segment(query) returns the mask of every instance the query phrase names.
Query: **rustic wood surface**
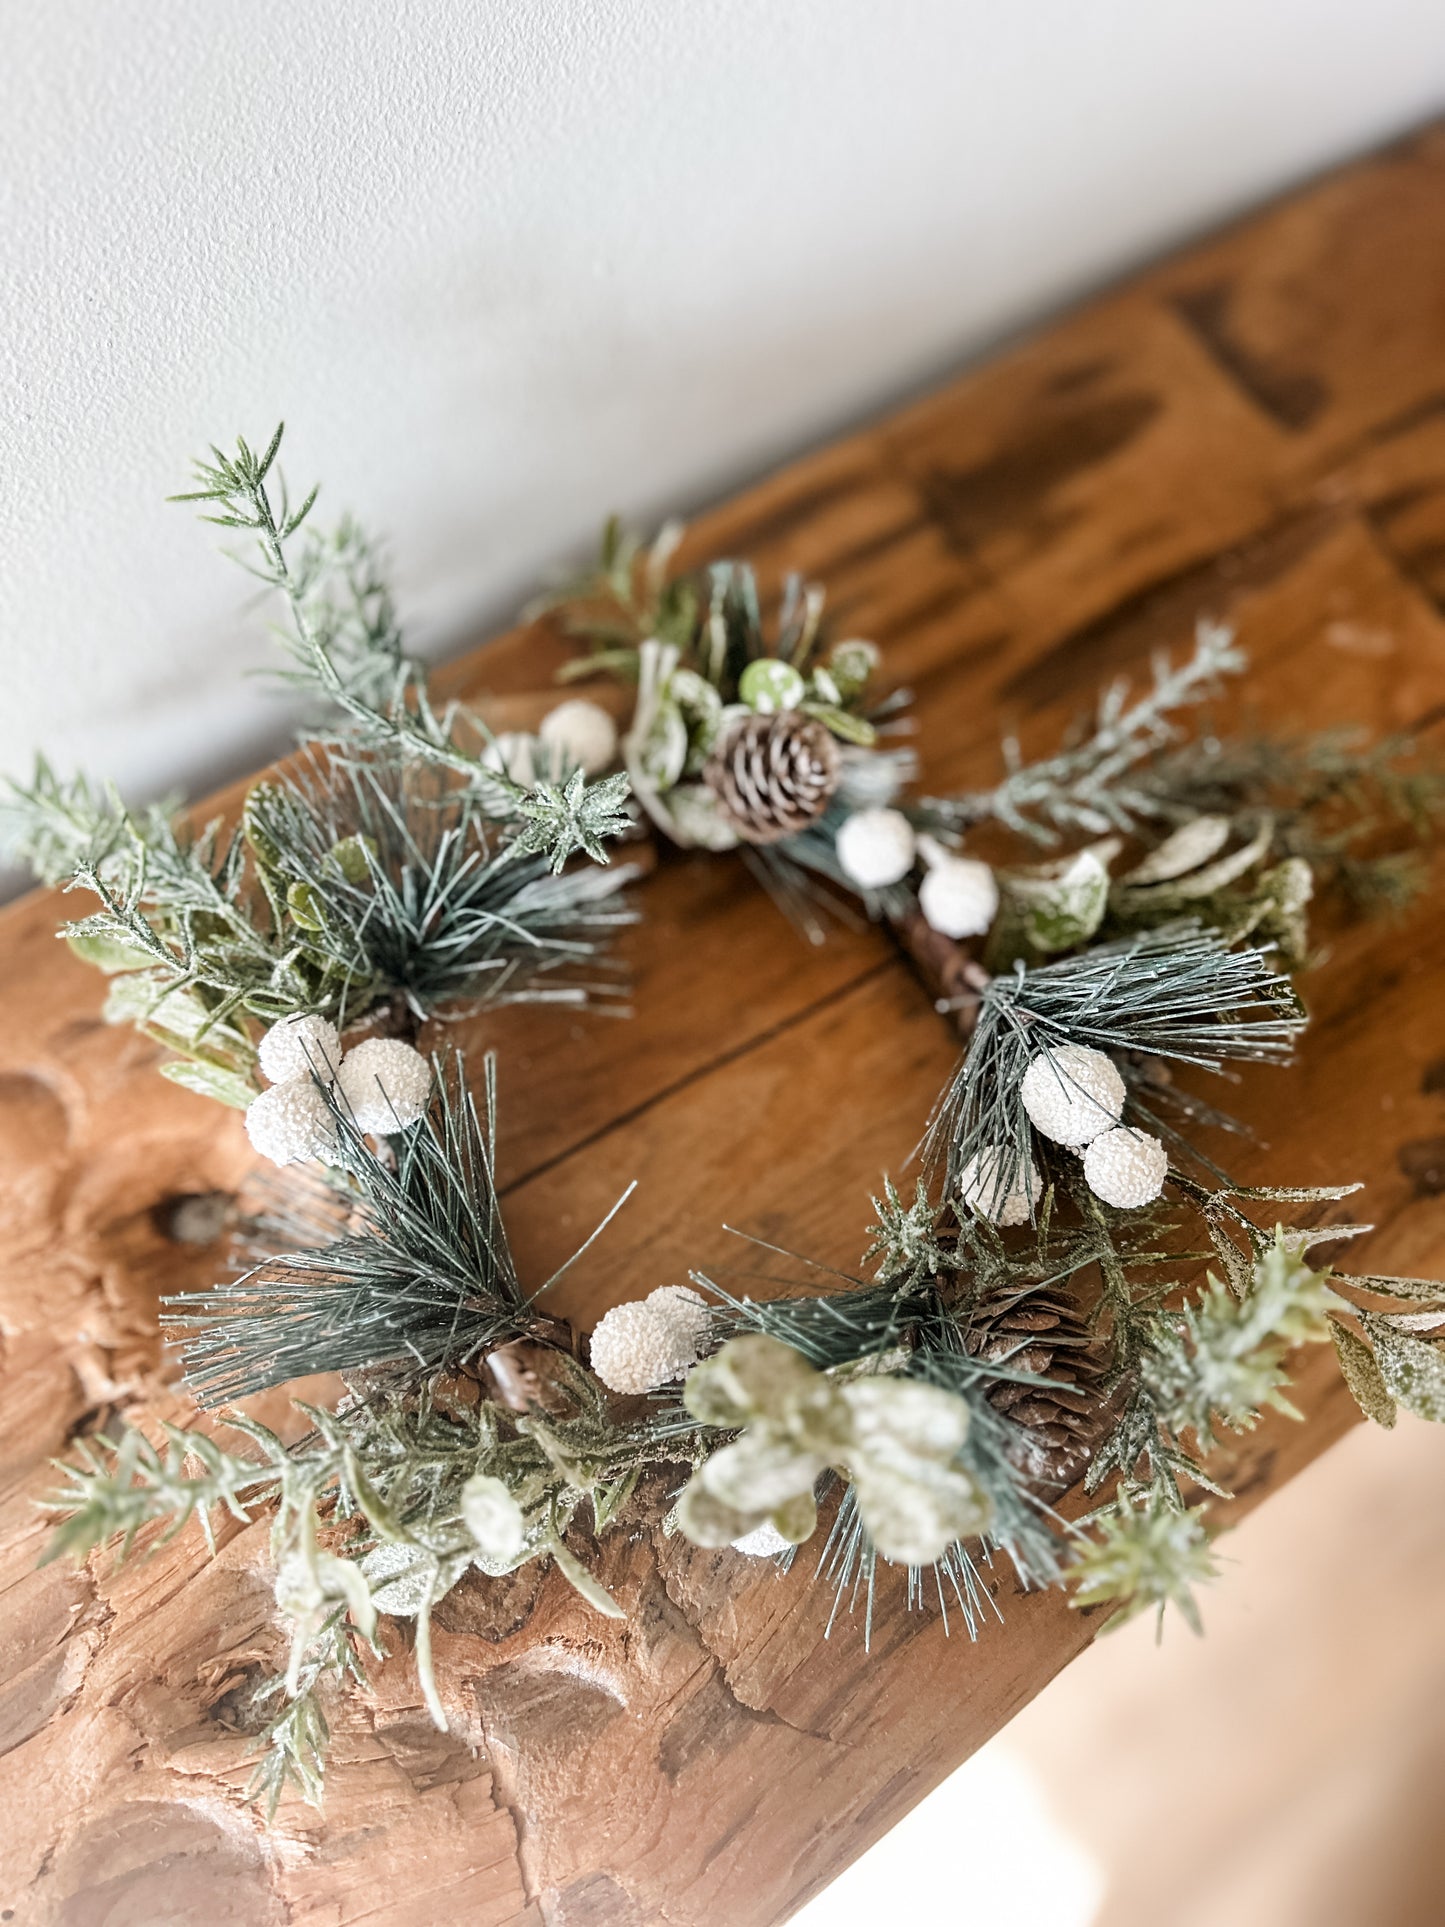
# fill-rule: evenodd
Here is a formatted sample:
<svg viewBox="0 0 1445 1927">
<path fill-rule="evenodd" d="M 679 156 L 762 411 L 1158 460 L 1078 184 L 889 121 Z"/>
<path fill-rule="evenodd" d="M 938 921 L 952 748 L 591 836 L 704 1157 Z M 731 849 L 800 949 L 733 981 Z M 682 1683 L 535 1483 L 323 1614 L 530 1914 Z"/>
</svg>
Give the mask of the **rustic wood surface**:
<svg viewBox="0 0 1445 1927">
<path fill-rule="evenodd" d="M 105 1408 L 183 1416 L 156 1341 L 158 1296 L 211 1281 L 217 1254 L 166 1238 L 169 1201 L 238 1183 L 249 1162 L 239 1120 L 159 1080 L 151 1046 L 100 1023 L 101 984 L 54 941 L 59 902 L 36 893 L 0 918 L 0 1814 L 0 1920 L 27 1923 L 418 1923 L 752 1926 L 784 1919 L 994 1732 L 1091 1638 L 1096 1621 L 998 1580 L 1005 1622 L 976 1647 L 886 1591 L 870 1657 L 853 1622 L 823 1640 L 824 1604 L 802 1561 L 786 1581 L 732 1553 L 698 1554 L 643 1524 L 607 1544 L 602 1574 L 630 1617 L 601 1623 L 551 1573 L 463 1586 L 442 1607 L 436 1645 L 452 1732 L 429 1729 L 404 1649 L 379 1672 L 374 1697 L 341 1705 L 325 1815 L 288 1801 L 269 1837 L 242 1807 L 249 1741 L 228 1724 L 229 1694 L 278 1655 L 263 1525 L 230 1531 L 212 1563 L 193 1532 L 145 1564 L 35 1567 L 47 1530 L 31 1504 L 72 1429 Z M 1258 667 L 1250 699 L 1276 723 L 1412 726 L 1445 706 L 1445 133 L 1434 131 L 1335 177 L 1162 267 L 906 411 L 790 467 L 694 526 L 689 554 L 751 554 L 769 580 L 794 567 L 825 580 L 837 621 L 882 643 L 891 675 L 916 689 L 927 777 L 936 784 L 988 781 L 1004 723 L 1044 743 L 1107 673 L 1140 669 L 1155 646 L 1182 647 L 1201 612 L 1234 620 Z M 636 1176 L 640 1192 L 556 1296 L 578 1321 L 696 1266 L 746 1262 L 725 1221 L 843 1266 L 856 1262 L 878 1177 L 903 1165 L 956 1046 L 881 933 L 846 934 L 816 951 L 794 937 L 730 859 L 669 860 L 643 887 L 647 921 L 629 936 L 637 1014 L 627 1023 L 523 1012 L 473 1025 L 467 1043 L 501 1050 L 505 1203 L 526 1272 L 545 1276 Z M 1248 1174 L 1297 1181 L 1366 1178 L 1369 1269 L 1424 1271 L 1445 1261 L 1445 1055 L 1439 975 L 1445 908 L 1435 897 L 1407 925 L 1340 925 L 1307 989 L 1317 1018 L 1296 1072 L 1249 1075 L 1242 1101 L 1261 1129 Z M 1250 1506 L 1327 1446 L 1353 1418 L 1330 1358 L 1313 1357 L 1303 1377 L 1308 1424 L 1270 1423 L 1233 1453 L 1239 1507 Z M 455 687 L 515 713 L 546 683 L 559 649 L 542 631 L 519 631 L 449 671 Z"/>
</svg>

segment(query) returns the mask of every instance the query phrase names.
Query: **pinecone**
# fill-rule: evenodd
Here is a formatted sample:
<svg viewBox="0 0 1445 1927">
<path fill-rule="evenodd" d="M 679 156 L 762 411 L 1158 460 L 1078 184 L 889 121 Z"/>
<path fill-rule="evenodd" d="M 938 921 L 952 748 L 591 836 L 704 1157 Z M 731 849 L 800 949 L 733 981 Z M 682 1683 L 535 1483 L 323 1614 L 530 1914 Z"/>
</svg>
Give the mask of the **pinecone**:
<svg viewBox="0 0 1445 1927">
<path fill-rule="evenodd" d="M 1045 1290 L 1019 1294 L 1005 1288 L 992 1294 L 973 1307 L 964 1346 L 971 1355 L 1055 1381 L 1049 1388 L 1037 1388 L 1000 1378 L 985 1392 L 991 1404 L 1020 1427 L 1021 1465 L 1031 1479 L 1056 1491 L 1069 1487 L 1082 1472 L 1107 1429 L 1112 1401 L 1101 1390 L 1107 1351 L 1066 1296 Z"/>
<path fill-rule="evenodd" d="M 737 718 L 721 735 L 704 767 L 704 780 L 718 798 L 730 825 L 743 840 L 755 844 L 767 844 L 799 832 L 819 816 L 836 789 L 840 773 L 840 755 L 834 738 L 822 723 L 793 709 L 769 714 L 751 714 Z"/>
</svg>

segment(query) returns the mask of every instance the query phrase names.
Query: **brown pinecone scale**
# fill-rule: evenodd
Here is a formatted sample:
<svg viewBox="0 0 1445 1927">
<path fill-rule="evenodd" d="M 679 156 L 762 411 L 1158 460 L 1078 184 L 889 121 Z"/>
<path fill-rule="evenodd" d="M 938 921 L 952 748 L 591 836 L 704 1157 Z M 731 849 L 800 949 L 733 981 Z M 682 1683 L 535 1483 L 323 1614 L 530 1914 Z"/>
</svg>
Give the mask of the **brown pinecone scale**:
<svg viewBox="0 0 1445 1927">
<path fill-rule="evenodd" d="M 991 1404 L 1020 1428 L 1020 1462 L 1030 1478 L 1059 1492 L 1079 1477 L 1108 1428 L 1112 1403 L 1101 1388 L 1108 1355 L 1104 1344 L 1089 1330 L 1081 1314 L 1066 1296 L 1045 1290 L 1021 1294 L 1004 1289 L 985 1298 L 973 1307 L 964 1346 L 971 1355 L 1054 1381 L 1047 1389 L 1000 1378 L 985 1392 Z"/>
<path fill-rule="evenodd" d="M 702 774 L 739 838 L 753 844 L 767 844 L 802 831 L 822 813 L 838 785 L 841 763 L 837 742 L 822 723 L 793 709 L 769 714 L 751 714 L 737 718 L 721 732 Z"/>
</svg>

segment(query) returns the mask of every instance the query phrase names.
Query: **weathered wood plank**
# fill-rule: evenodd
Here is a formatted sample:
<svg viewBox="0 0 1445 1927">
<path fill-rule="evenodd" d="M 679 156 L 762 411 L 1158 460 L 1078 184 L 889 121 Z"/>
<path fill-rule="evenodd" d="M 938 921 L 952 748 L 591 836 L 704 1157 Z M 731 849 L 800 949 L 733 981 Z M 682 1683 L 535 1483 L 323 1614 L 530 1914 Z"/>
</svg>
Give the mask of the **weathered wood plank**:
<svg viewBox="0 0 1445 1927">
<path fill-rule="evenodd" d="M 996 1580 L 1007 1623 L 975 1648 L 883 1591 L 870 1658 L 854 1620 L 823 1641 L 824 1602 L 801 1560 L 787 1578 L 662 1537 L 663 1486 L 636 1532 L 606 1549 L 604 1575 L 632 1617 L 601 1626 L 554 1577 L 461 1587 L 443 1606 L 436 1644 L 453 1734 L 428 1731 L 405 1652 L 381 1669 L 373 1698 L 337 1709 L 337 1761 L 324 1817 L 288 1802 L 269 1842 L 240 1810 L 247 1740 L 226 1727 L 227 1694 L 277 1652 L 262 1527 L 231 1528 L 213 1565 L 189 1537 L 137 1570 L 34 1568 L 44 1531 L 29 1502 L 74 1423 L 112 1404 L 168 1414 L 154 1315 L 160 1293 L 207 1282 L 215 1255 L 167 1242 L 160 1208 L 178 1193 L 235 1186 L 249 1161 L 239 1123 L 157 1079 L 151 1047 L 98 1022 L 99 984 L 54 942 L 55 900 L 34 896 L 0 918 L 0 1767 L 0 1905 L 25 1922 L 222 1914 L 239 1922 L 430 1924 L 444 1907 L 499 1923 L 777 1922 L 982 1743 L 1092 1635 L 1092 1619 Z M 699 521 L 688 554 L 750 553 L 769 584 L 790 567 L 821 575 L 840 623 L 883 641 L 892 673 L 916 686 L 927 777 L 937 784 L 987 781 L 1003 725 L 1044 741 L 1106 675 L 1184 641 L 1201 612 L 1234 619 L 1261 669 L 1251 699 L 1277 720 L 1405 725 L 1445 706 L 1445 136 L 1437 133 L 1354 169 L 1177 259 L 937 395 L 785 470 Z M 557 1296 L 579 1320 L 697 1264 L 750 1263 L 723 1219 L 829 1263 L 856 1264 L 870 1186 L 904 1160 L 953 1053 L 950 1039 L 881 935 L 867 931 L 811 951 L 727 861 L 666 861 L 642 889 L 648 921 L 625 940 L 637 977 L 636 1016 L 624 1024 L 516 1011 L 464 1027 L 466 1047 L 500 1049 L 508 1209 L 524 1266 L 544 1276 L 636 1176 L 638 1196 Z M 1370 1180 L 1368 1265 L 1426 1271 L 1445 1255 L 1445 1050 L 1437 990 L 1445 911 L 1433 900 L 1410 925 L 1336 928 L 1308 993 L 1318 1016 L 1296 1073 L 1251 1075 L 1242 1102 L 1261 1130 L 1246 1175 Z M 1231 1474 L 1243 1509 L 1301 1467 L 1352 1418 L 1331 1360 L 1306 1369 L 1307 1426 L 1273 1422 L 1239 1444 Z M 535 624 L 475 653 L 446 677 L 508 721 L 534 711 L 562 648 Z"/>
</svg>

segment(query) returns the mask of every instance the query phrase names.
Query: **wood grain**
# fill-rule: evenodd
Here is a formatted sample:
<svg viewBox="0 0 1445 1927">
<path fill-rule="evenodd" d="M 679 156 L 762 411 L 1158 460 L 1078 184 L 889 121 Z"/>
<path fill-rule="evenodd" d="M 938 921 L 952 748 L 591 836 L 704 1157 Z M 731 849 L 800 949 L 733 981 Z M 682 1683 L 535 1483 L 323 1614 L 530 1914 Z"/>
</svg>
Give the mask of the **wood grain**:
<svg viewBox="0 0 1445 1927">
<path fill-rule="evenodd" d="M 785 1918 L 1008 1719 L 1092 1636 L 1093 1620 L 995 1577 L 1004 1623 L 975 1646 L 885 1589 L 870 1656 L 853 1621 L 827 1639 L 805 1560 L 782 1581 L 731 1552 L 702 1554 L 661 1535 L 662 1487 L 601 1561 L 628 1621 L 601 1624 L 550 1574 L 462 1586 L 442 1608 L 437 1650 L 452 1732 L 427 1727 L 401 1629 L 371 1698 L 342 1704 L 325 1815 L 288 1802 L 268 1837 L 241 1807 L 249 1740 L 228 1724 L 229 1696 L 278 1654 L 263 1527 L 231 1528 L 214 1563 L 191 1535 L 134 1569 L 35 1567 L 45 1533 L 31 1503 L 73 1427 L 112 1406 L 151 1418 L 183 1411 L 155 1336 L 159 1295 L 209 1282 L 217 1255 L 166 1239 L 165 1208 L 177 1195 L 236 1186 L 249 1162 L 239 1121 L 162 1082 L 150 1046 L 99 1022 L 100 984 L 53 940 L 58 901 L 37 893 L 0 919 L 0 1587 L 0 1918 L 77 1927 L 104 1921 L 426 1925 L 445 1911 L 483 1922 L 619 1927 L 655 1922 L 757 1927 Z M 1433 130 L 1183 255 L 915 406 L 772 476 L 689 531 L 688 557 L 749 553 L 770 585 L 789 567 L 820 574 L 845 629 L 878 637 L 893 675 L 916 688 L 927 777 L 936 785 L 988 781 L 1004 726 L 1045 742 L 1102 677 L 1184 643 L 1202 612 L 1234 620 L 1259 669 L 1249 699 L 1275 721 L 1407 726 L 1445 707 L 1445 134 Z M 544 1276 L 636 1176 L 639 1193 L 557 1299 L 579 1321 L 695 1266 L 750 1263 L 724 1221 L 834 1264 L 856 1264 L 872 1187 L 905 1162 L 955 1046 L 894 947 L 870 930 L 813 950 L 792 935 L 731 860 L 674 857 L 643 885 L 647 921 L 627 936 L 637 1013 L 625 1023 L 513 1011 L 468 1027 L 466 1046 L 501 1051 L 506 1202 L 524 1269 Z M 1419 1272 L 1445 1263 L 1445 1040 L 1439 978 L 1445 907 L 1433 897 L 1407 926 L 1339 926 L 1307 990 L 1317 1018 L 1295 1073 L 1251 1075 L 1241 1100 L 1260 1128 L 1247 1173 L 1296 1181 L 1366 1178 L 1370 1269 Z M 1314 1357 L 1303 1372 L 1308 1424 L 1272 1422 L 1236 1447 L 1230 1473 L 1245 1509 L 1323 1450 L 1353 1418 L 1330 1359 Z M 474 651 L 447 679 L 509 720 L 534 710 L 560 646 L 534 627 Z"/>
</svg>

